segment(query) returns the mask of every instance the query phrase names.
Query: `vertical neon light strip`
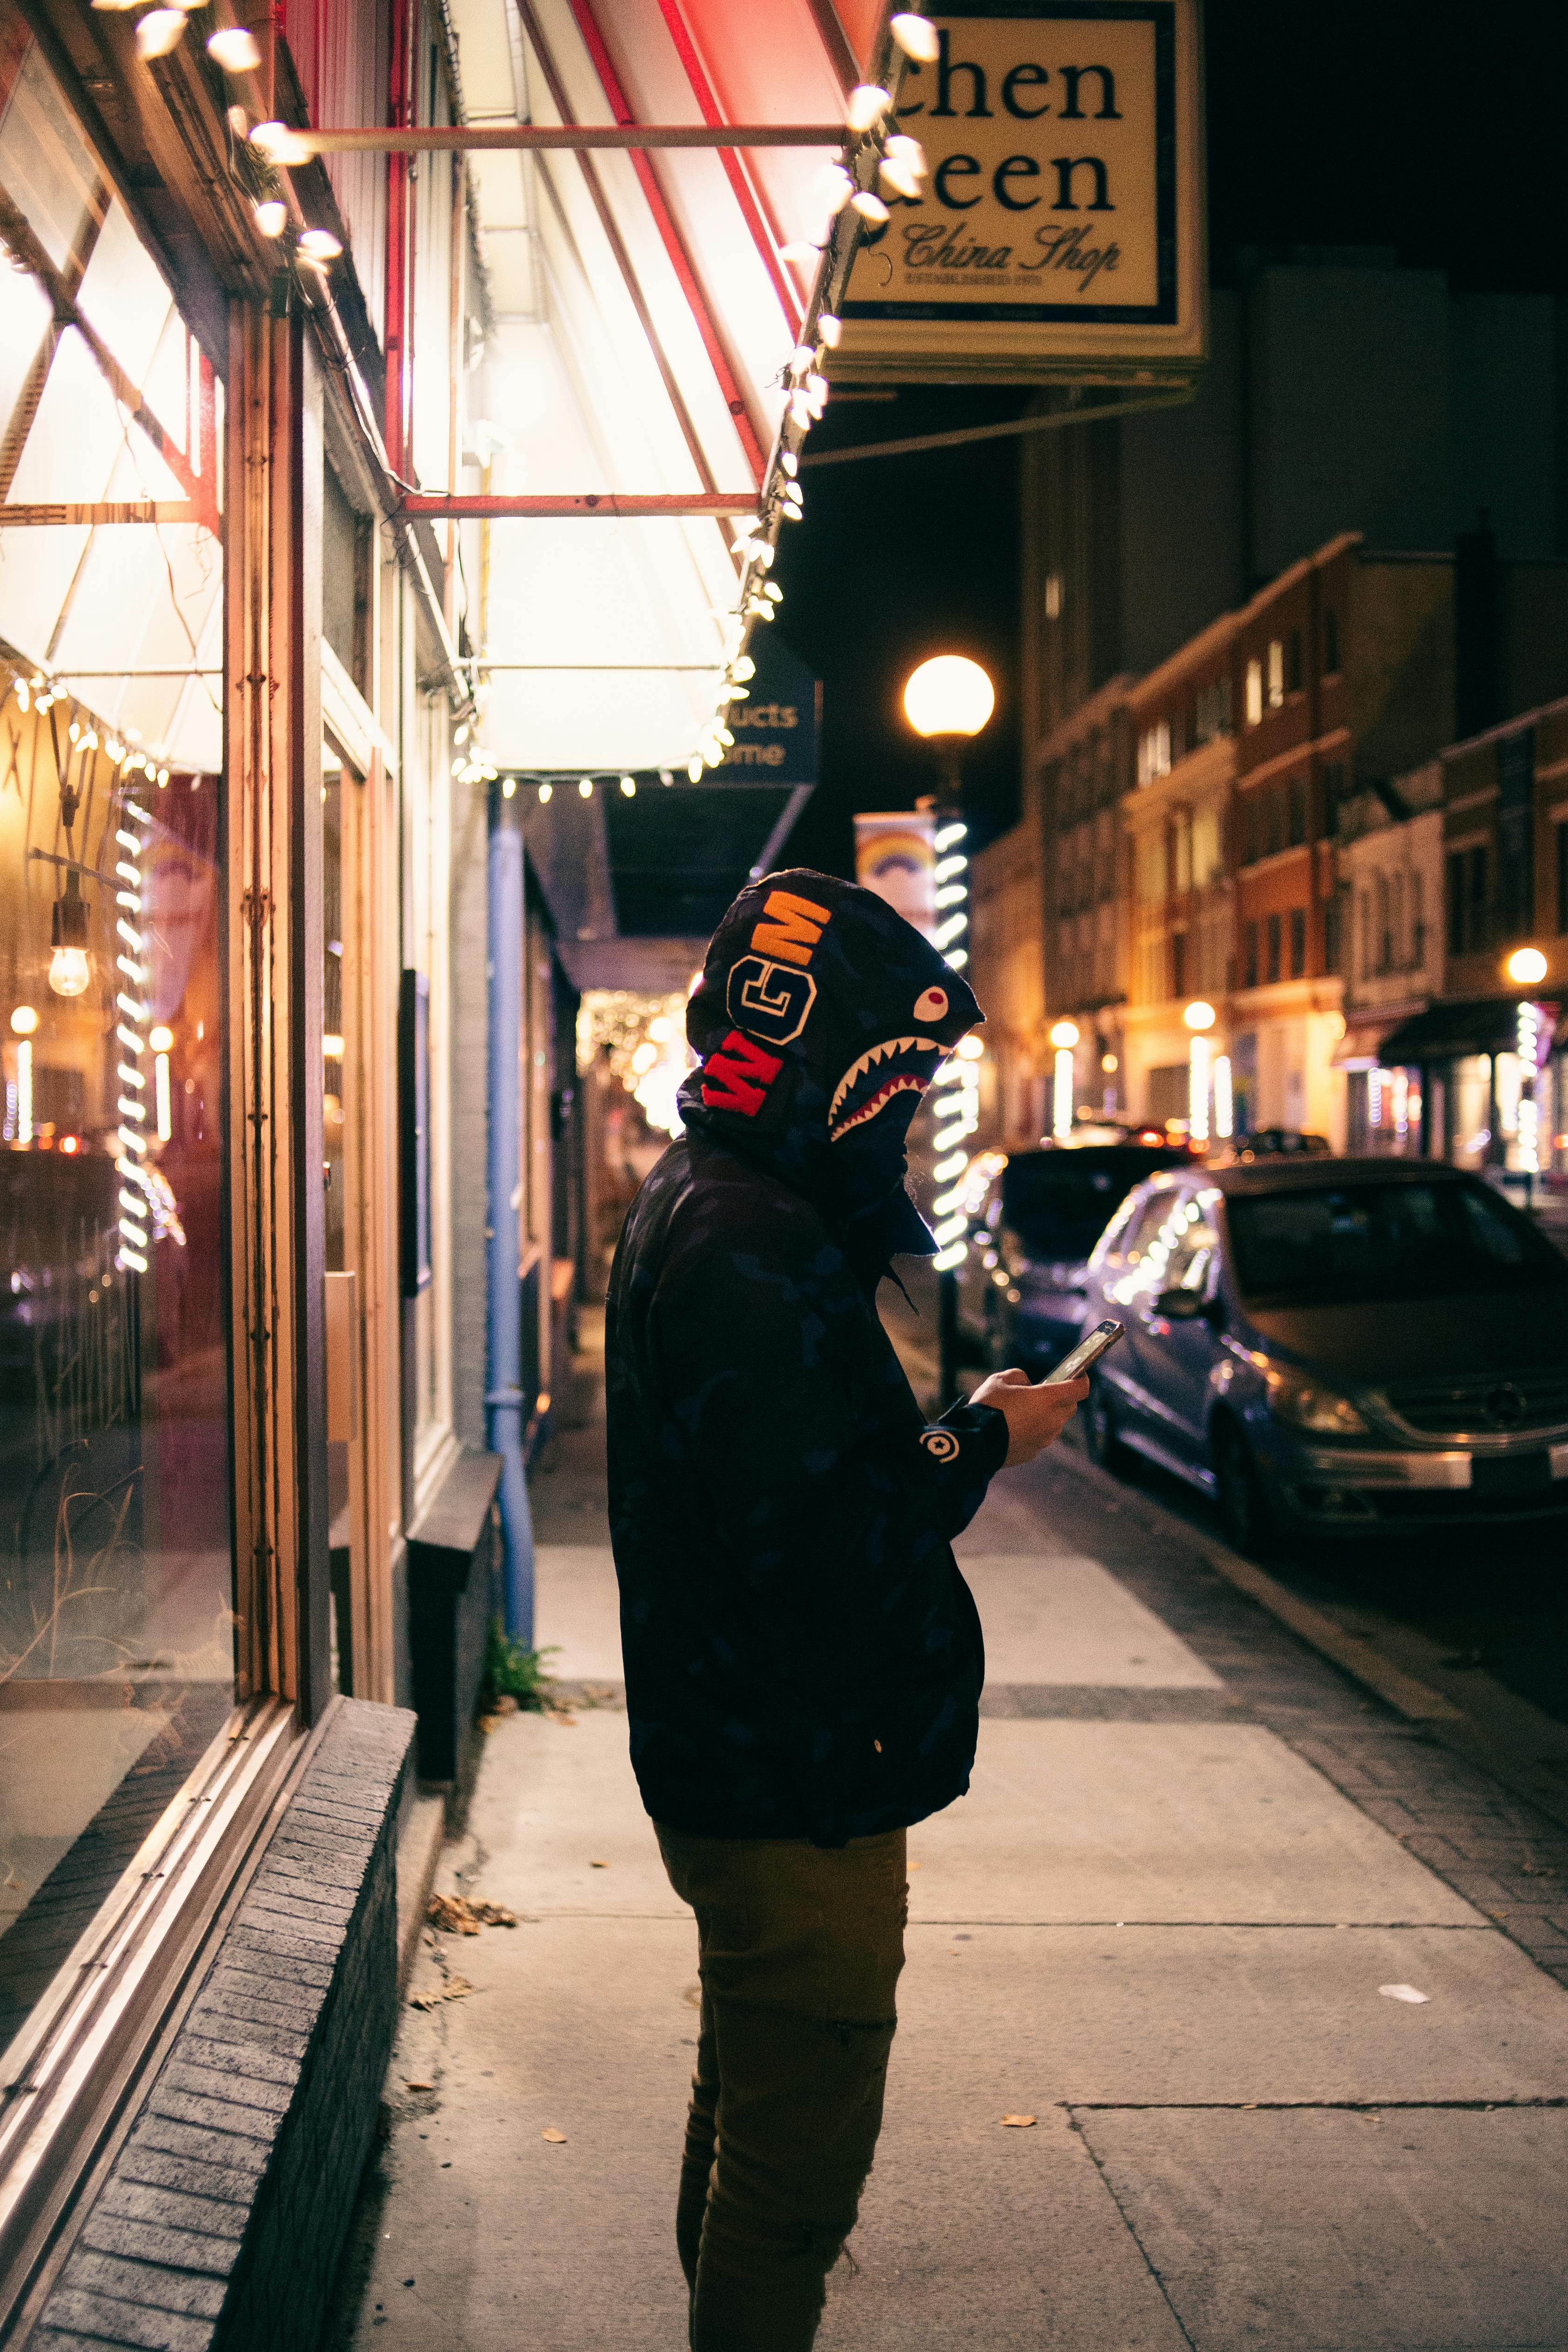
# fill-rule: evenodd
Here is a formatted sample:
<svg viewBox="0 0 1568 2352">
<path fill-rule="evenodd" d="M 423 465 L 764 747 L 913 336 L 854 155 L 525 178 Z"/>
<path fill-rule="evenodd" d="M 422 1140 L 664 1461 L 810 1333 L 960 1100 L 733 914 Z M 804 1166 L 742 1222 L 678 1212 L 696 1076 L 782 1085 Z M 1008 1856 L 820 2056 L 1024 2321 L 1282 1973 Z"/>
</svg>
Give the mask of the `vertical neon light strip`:
<svg viewBox="0 0 1568 2352">
<path fill-rule="evenodd" d="M 156 1055 L 154 1065 L 154 1088 L 156 1131 L 159 1141 L 168 1141 L 172 1136 L 172 1108 L 169 1056 L 166 1052 Z"/>
<path fill-rule="evenodd" d="M 1059 1140 L 1070 1135 L 1073 1120 L 1075 1081 L 1075 1062 L 1072 1048 L 1057 1048 L 1054 1062 L 1052 1133 Z"/>
<path fill-rule="evenodd" d="M 1210 1132 L 1209 1110 L 1210 1041 L 1206 1036 L 1194 1035 L 1190 1047 L 1189 1072 L 1189 1138 L 1193 1142 L 1207 1143 Z"/>
<path fill-rule="evenodd" d="M 116 1072 L 121 1089 L 117 1101 L 121 1177 L 118 1197 L 120 1245 L 116 1262 L 120 1269 L 145 1273 L 149 1265 L 148 1197 L 141 1183 L 142 1163 L 148 1150 L 146 1078 L 142 1066 L 147 1049 L 144 1030 L 149 1010 L 140 994 L 148 979 L 144 937 L 127 915 L 140 919 L 142 910 L 141 860 L 146 839 L 128 829 L 132 821 L 150 830 L 151 817 L 127 795 L 121 808 L 124 820 L 114 837 L 121 856 L 117 860 L 116 932 L 121 944 L 115 965 L 123 981 L 115 999 L 120 1018 L 115 1034 L 122 1053 Z"/>
<path fill-rule="evenodd" d="M 1234 1105 L 1232 1085 L 1232 1064 L 1228 1055 L 1217 1055 L 1213 1066 L 1214 1129 L 1216 1139 L 1224 1140 L 1231 1138 L 1234 1131 Z"/>
<path fill-rule="evenodd" d="M 23 1038 L 16 1046 L 16 1141 L 29 1143 L 33 1138 L 34 1092 L 33 1062 L 33 1046 L 30 1039 Z"/>
<path fill-rule="evenodd" d="M 1517 1120 L 1518 1140 L 1521 1171 L 1532 1175 L 1540 1172 L 1539 1115 L 1536 1094 L 1540 1058 L 1540 1039 L 1542 1024 L 1539 1006 L 1528 1000 L 1521 1000 L 1516 1013 L 1516 1045 L 1520 1066 L 1520 1085 Z"/>
</svg>

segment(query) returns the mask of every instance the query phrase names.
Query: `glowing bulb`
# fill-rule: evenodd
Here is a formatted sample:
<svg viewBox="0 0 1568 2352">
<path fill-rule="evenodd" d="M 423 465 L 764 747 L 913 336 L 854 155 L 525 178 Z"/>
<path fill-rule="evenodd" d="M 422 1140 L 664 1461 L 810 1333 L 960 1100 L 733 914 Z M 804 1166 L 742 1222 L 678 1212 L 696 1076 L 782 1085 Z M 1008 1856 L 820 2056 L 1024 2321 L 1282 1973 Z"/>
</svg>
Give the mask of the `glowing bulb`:
<svg viewBox="0 0 1568 2352">
<path fill-rule="evenodd" d="M 154 1053 L 168 1053 L 174 1043 L 172 1030 L 165 1025 L 160 1024 L 150 1032 L 148 1043 Z"/>
<path fill-rule="evenodd" d="M 22 1004 L 15 1008 L 10 1017 L 10 1025 L 13 1032 L 20 1036 L 29 1036 L 37 1029 L 39 1017 L 36 1009 L 29 1005 Z"/>
<path fill-rule="evenodd" d="M 303 231 L 300 239 L 300 251 L 308 260 L 319 265 L 323 265 L 340 257 L 342 251 L 341 241 L 329 232 L 319 228 L 312 228 Z"/>
<path fill-rule="evenodd" d="M 279 121 L 272 120 L 256 125 L 250 134 L 250 142 L 258 146 L 275 165 L 300 165 L 310 160 L 310 151 L 296 131 Z"/>
<path fill-rule="evenodd" d="M 837 348 L 840 344 L 843 331 L 841 319 L 831 313 L 822 312 L 817 316 L 816 330 L 823 342 L 830 348 Z"/>
<path fill-rule="evenodd" d="M 934 63 L 940 56 L 940 40 L 936 26 L 925 16 L 911 11 L 894 15 L 889 21 L 889 29 L 900 48 L 910 58 L 920 63 Z"/>
<path fill-rule="evenodd" d="M 1539 949 L 1523 948 L 1514 951 L 1508 959 L 1506 970 L 1509 980 L 1520 985 L 1534 985 L 1545 979 L 1548 969 L 1548 959 Z"/>
<path fill-rule="evenodd" d="M 1214 1026 L 1216 1017 L 1214 1007 L 1203 1000 L 1195 1000 L 1184 1008 L 1183 1017 L 1185 1025 L 1194 1032 L 1206 1031 Z"/>
<path fill-rule="evenodd" d="M 135 40 L 138 55 L 144 60 L 151 60 L 169 54 L 183 37 L 186 22 L 184 12 L 179 8 L 154 8 L 138 22 L 135 31 Z"/>
<path fill-rule="evenodd" d="M 891 103 L 890 93 L 879 86 L 863 84 L 850 90 L 846 104 L 846 121 L 851 131 L 862 133 L 871 129 Z"/>
<path fill-rule="evenodd" d="M 862 218 L 874 225 L 885 224 L 890 216 L 888 205 L 871 191 L 861 191 L 851 199 L 852 206 Z"/>
<path fill-rule="evenodd" d="M 1079 1031 L 1073 1022 L 1064 1019 L 1055 1024 L 1050 1032 L 1050 1043 L 1059 1050 L 1069 1050 L 1077 1045 L 1079 1041 Z"/>
<path fill-rule="evenodd" d="M 253 216 L 258 231 L 268 238 L 276 238 L 282 234 L 287 223 L 287 206 L 281 200 L 265 200 L 256 204 L 253 208 Z"/>
<path fill-rule="evenodd" d="M 515 796 L 516 789 L 516 778 L 510 775 L 501 781 L 501 795 L 504 800 L 510 800 Z"/>
<path fill-rule="evenodd" d="M 206 43 L 207 52 L 225 71 L 234 74 L 253 70 L 261 64 L 261 52 L 252 34 L 243 26 L 225 28 L 210 36 Z"/>
<path fill-rule="evenodd" d="M 907 680 L 903 698 L 906 716 L 916 732 L 925 737 L 977 734 L 990 719 L 994 708 L 994 692 L 988 675 L 979 664 L 961 656 L 940 656 L 921 664 Z"/>
<path fill-rule="evenodd" d="M 53 950 L 48 973 L 48 983 L 52 991 L 63 998 L 72 999 L 84 993 L 90 982 L 90 963 L 88 952 L 84 948 L 74 946 L 59 946 Z"/>
<path fill-rule="evenodd" d="M 634 779 L 628 775 L 623 775 L 620 780 L 620 790 L 623 795 L 628 798 L 635 796 L 637 787 Z"/>
<path fill-rule="evenodd" d="M 552 797 L 552 787 L 549 782 L 540 784 L 538 791 L 539 803 L 542 805 L 548 804 Z"/>
<path fill-rule="evenodd" d="M 783 261 L 810 265 L 819 257 L 821 248 L 812 242 L 803 239 L 794 239 L 778 247 L 779 258 Z"/>
<path fill-rule="evenodd" d="M 580 796 L 585 800 L 590 799 L 593 794 L 594 786 L 592 778 L 584 777 L 580 781 L 578 788 Z"/>
</svg>

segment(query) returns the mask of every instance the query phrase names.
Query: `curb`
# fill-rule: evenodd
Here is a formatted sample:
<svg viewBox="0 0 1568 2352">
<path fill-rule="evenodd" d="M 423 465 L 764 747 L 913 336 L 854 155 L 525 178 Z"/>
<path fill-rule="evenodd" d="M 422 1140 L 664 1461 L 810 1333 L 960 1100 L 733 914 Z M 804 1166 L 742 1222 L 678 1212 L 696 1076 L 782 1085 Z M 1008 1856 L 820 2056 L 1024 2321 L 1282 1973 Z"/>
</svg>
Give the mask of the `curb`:
<svg viewBox="0 0 1568 2352">
<path fill-rule="evenodd" d="M 1310 1646 L 1409 1721 L 1458 1723 L 1465 1713 L 1449 1699 L 1389 1662 L 1372 1643 L 1349 1632 L 1256 1564 L 1161 1510 L 1130 1486 L 1117 1480 L 1072 1449 L 1063 1448 L 1052 1459 L 1084 1480 L 1115 1495 L 1121 1507 L 1152 1531 L 1168 1535 L 1173 1525 L 1180 1526 L 1197 1556 Z"/>
</svg>

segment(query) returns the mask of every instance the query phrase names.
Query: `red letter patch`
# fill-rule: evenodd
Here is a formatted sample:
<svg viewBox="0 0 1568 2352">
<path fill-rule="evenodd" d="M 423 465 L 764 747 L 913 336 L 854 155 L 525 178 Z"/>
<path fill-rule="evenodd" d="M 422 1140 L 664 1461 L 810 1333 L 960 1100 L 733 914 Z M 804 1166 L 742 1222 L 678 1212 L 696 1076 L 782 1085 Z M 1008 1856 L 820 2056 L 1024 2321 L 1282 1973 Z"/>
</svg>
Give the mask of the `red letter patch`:
<svg viewBox="0 0 1568 2352">
<path fill-rule="evenodd" d="M 767 1089 L 783 1066 L 782 1058 L 773 1055 L 733 1029 L 716 1051 L 706 1058 L 700 1097 L 707 1107 L 727 1109 L 747 1117 L 756 1117 L 765 1099 Z"/>
</svg>

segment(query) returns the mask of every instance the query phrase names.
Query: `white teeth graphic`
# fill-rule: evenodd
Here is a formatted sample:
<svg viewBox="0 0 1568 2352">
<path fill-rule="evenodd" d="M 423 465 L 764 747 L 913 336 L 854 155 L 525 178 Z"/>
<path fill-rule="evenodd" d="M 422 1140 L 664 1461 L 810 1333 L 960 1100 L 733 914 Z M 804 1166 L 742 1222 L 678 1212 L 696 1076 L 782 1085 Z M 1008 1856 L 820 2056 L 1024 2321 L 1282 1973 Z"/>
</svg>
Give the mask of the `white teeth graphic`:
<svg viewBox="0 0 1568 2352">
<path fill-rule="evenodd" d="M 856 1061 L 840 1080 L 830 1103 L 829 1115 L 831 1119 L 857 1080 L 866 1075 L 882 1060 L 892 1054 L 916 1050 L 934 1052 L 942 1051 L 936 1039 L 921 1036 L 902 1036 L 883 1041 L 869 1049 Z M 924 1081 L 913 1081 L 922 1086 Z"/>
<path fill-rule="evenodd" d="M 896 1076 L 880 1087 L 862 1108 L 838 1126 L 830 1129 L 830 1141 L 835 1141 L 872 1118 L 900 1091 L 912 1091 L 919 1095 L 926 1090 L 927 1081 L 912 1073 Z"/>
</svg>

